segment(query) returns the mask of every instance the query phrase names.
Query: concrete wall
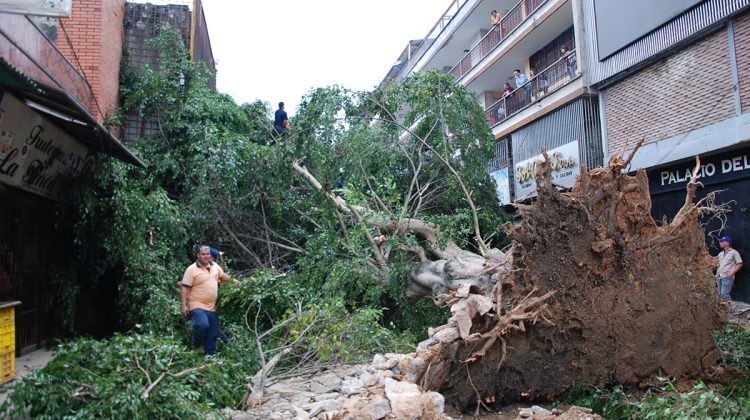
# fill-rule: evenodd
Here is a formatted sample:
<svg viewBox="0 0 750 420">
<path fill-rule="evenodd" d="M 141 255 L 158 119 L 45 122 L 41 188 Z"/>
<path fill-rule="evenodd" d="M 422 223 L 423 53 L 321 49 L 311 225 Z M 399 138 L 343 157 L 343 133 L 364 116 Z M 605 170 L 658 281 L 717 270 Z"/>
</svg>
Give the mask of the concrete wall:
<svg viewBox="0 0 750 420">
<path fill-rule="evenodd" d="M 207 26 L 201 0 L 196 0 L 193 15 L 193 28 L 191 42 L 191 57 L 193 61 L 200 62 L 204 62 L 211 71 L 215 71 L 215 65 Z M 213 76 L 209 83 L 212 88 L 216 89 L 216 80 Z"/>
<path fill-rule="evenodd" d="M 737 64 L 739 80 L 740 97 L 742 113 L 746 113 L 750 112 L 750 13 L 746 13 L 733 21 L 733 29 L 735 37 L 735 44 Z"/>
<path fill-rule="evenodd" d="M 729 55 L 728 32 L 723 29 L 665 58 L 604 90 L 605 98 L 607 135 L 610 154 L 619 153 L 626 143 L 631 147 L 643 137 L 648 144 L 715 123 L 735 116 L 735 105 L 732 87 L 732 72 Z"/>
</svg>

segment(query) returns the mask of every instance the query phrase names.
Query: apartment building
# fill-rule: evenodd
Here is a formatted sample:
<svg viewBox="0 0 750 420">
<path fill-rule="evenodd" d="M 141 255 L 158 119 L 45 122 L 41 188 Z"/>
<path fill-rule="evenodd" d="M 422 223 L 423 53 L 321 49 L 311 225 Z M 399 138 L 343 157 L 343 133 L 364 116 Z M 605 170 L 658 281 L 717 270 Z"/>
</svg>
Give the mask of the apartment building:
<svg viewBox="0 0 750 420">
<path fill-rule="evenodd" d="M 503 203 L 529 199 L 535 195 L 535 183 L 532 175 L 534 163 L 543 147 L 563 164 L 553 175 L 557 184 L 571 187 L 582 166 L 591 168 L 603 165 L 604 152 L 601 136 L 599 101 L 595 90 L 591 89 L 584 66 L 586 49 L 578 48 L 584 38 L 579 0 L 454 0 L 425 38 L 411 41 L 382 83 L 388 83 L 414 72 L 429 69 L 439 69 L 454 76 L 456 82 L 473 91 L 485 110 L 487 120 L 496 139 L 496 157 L 490 164 L 490 171 L 498 184 L 498 196 Z M 529 81 L 519 86 L 513 76 L 517 68 Z M 493 10 L 500 14 L 493 23 L 491 15 Z"/>
<path fill-rule="evenodd" d="M 704 186 L 698 198 L 722 189 L 715 202 L 729 210 L 722 218 L 705 218 L 711 252 L 717 252 L 717 235 L 731 235 L 735 246 L 745 258 L 750 259 L 750 224 L 748 220 L 750 189 L 750 0 L 631 0 L 627 2 L 600 0 L 455 0 L 424 40 L 411 41 L 383 83 L 387 83 L 423 69 L 439 69 L 454 76 L 456 81 L 475 92 L 496 138 L 496 156 L 488 168 L 498 182 L 498 195 L 503 203 L 528 199 L 534 195 L 533 164 L 543 146 L 563 163 L 555 174 L 557 184 L 571 186 L 583 165 L 590 168 L 606 164 L 612 155 L 631 151 L 640 139 L 644 144 L 635 154 L 630 170 L 645 168 L 649 177 L 653 216 L 658 220 L 673 217 L 684 201 L 685 187 L 691 176 L 697 154 L 702 158 L 699 175 Z M 750 300 L 750 268 L 739 272 L 733 296 L 739 299 Z M 523 86 L 515 86 L 512 70 L 519 69 L 531 79 Z M 489 19 L 492 9 L 502 14 L 497 25 Z M 513 91 L 503 95 L 502 83 L 509 83 Z M 571 54 L 560 53 L 564 45 Z"/>
<path fill-rule="evenodd" d="M 71 5 L 61 16 L 50 12 L 53 18 L 39 17 L 38 13 L 47 14 L 46 2 L 25 2 L 30 6 L 9 10 L 0 5 L 0 301 L 21 301 L 16 310 L 16 348 L 18 352 L 29 351 L 55 335 L 53 314 L 43 306 L 42 293 L 51 276 L 51 255 L 75 251 L 49 249 L 54 223 L 75 223 L 71 220 L 59 220 L 54 212 L 54 202 L 69 199 L 59 192 L 70 177 L 84 177 L 106 154 L 137 166 L 144 165 L 102 124 L 108 112 L 117 106 L 118 73 L 122 42 L 121 31 L 125 0 L 81 0 L 56 2 Z"/>
<path fill-rule="evenodd" d="M 685 187 L 696 164 L 695 156 L 700 155 L 701 165 L 698 175 L 704 187 L 698 193 L 700 198 L 720 190 L 715 203 L 726 205 L 729 211 L 723 219 L 706 216 L 709 249 L 715 256 L 718 251 L 717 238 L 724 235 L 733 237 L 735 246 L 746 260 L 750 259 L 750 94 L 750 0 L 676 0 L 660 2 L 645 0 L 630 0 L 626 8 L 613 8 L 614 2 L 582 0 L 582 18 L 589 29 L 583 36 L 588 50 L 584 58 L 590 82 L 598 91 L 603 111 L 603 139 L 607 155 L 632 149 L 638 140 L 645 141 L 634 156 L 631 169 L 645 168 L 649 178 L 653 215 L 657 220 L 673 218 L 684 201 Z M 738 272 L 733 298 L 747 301 L 750 297 L 750 269 L 746 268 Z"/>
</svg>

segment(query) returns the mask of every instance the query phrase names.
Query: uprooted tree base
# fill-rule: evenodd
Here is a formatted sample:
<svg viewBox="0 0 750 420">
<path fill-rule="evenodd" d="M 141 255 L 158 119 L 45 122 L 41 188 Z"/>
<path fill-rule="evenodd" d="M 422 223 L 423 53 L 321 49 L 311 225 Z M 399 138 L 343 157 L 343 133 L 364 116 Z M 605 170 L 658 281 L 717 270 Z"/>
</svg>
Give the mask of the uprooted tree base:
<svg viewBox="0 0 750 420">
<path fill-rule="evenodd" d="M 478 408 L 481 403 L 555 399 L 577 382 L 602 386 L 615 383 L 636 385 L 656 376 L 685 377 L 709 377 L 719 354 L 712 334 L 722 323 L 700 216 L 707 208 L 694 201 L 696 183 L 689 184 L 685 205 L 672 222 L 659 227 L 653 220 L 646 173 L 639 170 L 634 177 L 621 172 L 628 162 L 614 157 L 609 168 L 583 172 L 571 193 L 560 193 L 550 181 L 551 169 L 548 162 L 537 162 L 538 200 L 532 205 L 520 206 L 523 222 L 509 231 L 515 243 L 502 262 L 490 258 L 474 284 L 494 285 L 494 289 L 464 286 L 446 296 L 454 314 L 449 324 L 431 331 L 431 337 L 410 357 L 415 381 L 426 389 L 437 390 L 463 410 Z"/>
</svg>

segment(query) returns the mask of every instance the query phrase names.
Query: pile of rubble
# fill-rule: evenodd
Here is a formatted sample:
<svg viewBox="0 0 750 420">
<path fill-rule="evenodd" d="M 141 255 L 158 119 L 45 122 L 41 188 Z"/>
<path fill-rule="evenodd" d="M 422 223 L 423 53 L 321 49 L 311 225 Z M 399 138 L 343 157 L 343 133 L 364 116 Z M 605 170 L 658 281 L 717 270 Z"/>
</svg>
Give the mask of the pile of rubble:
<svg viewBox="0 0 750 420">
<path fill-rule="evenodd" d="M 263 402 L 260 407 L 254 408 L 246 412 L 230 410 L 226 410 L 224 414 L 236 419 L 340 419 L 372 419 L 393 418 L 414 419 L 418 418 L 441 419 L 449 419 L 444 413 L 444 397 L 437 392 L 423 392 L 418 385 L 407 381 L 408 372 L 401 372 L 400 365 L 404 355 L 388 354 L 386 356 L 375 355 L 372 365 L 340 366 L 306 377 L 296 377 L 275 382 L 266 388 Z"/>
<path fill-rule="evenodd" d="M 376 355 L 370 365 L 341 365 L 313 375 L 295 377 L 277 381 L 266 388 L 262 404 L 258 407 L 245 411 L 226 409 L 223 414 L 234 419 L 256 420 L 277 419 L 341 419 L 362 420 L 385 419 L 451 419 L 444 411 L 444 397 L 436 392 L 426 392 L 413 382 L 417 368 L 407 354 Z M 519 410 L 518 418 L 535 419 L 599 419 L 589 409 L 574 407 L 564 412 L 560 410 L 551 411 L 536 406 Z"/>
</svg>

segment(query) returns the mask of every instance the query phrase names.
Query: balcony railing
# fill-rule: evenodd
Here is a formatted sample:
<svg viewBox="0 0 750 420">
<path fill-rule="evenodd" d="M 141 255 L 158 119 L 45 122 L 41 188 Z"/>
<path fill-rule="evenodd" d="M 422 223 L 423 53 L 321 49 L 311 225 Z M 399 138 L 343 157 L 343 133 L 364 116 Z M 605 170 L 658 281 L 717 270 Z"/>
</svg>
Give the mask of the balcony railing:
<svg viewBox="0 0 750 420">
<path fill-rule="evenodd" d="M 500 43 L 506 38 L 538 8 L 547 0 L 521 0 L 502 18 L 500 22 L 489 31 L 472 50 L 467 53 L 449 72 L 457 79 L 458 79 L 467 73 L 481 60 L 485 57 Z"/>
<path fill-rule="evenodd" d="M 567 84 L 579 76 L 575 50 L 573 50 L 533 77 L 529 81 L 493 104 L 485 110 L 485 115 L 490 126 L 494 126 Z"/>
<path fill-rule="evenodd" d="M 392 80 L 397 80 L 404 75 L 409 73 L 431 45 L 433 40 L 435 40 L 461 8 L 468 0 L 453 0 L 441 17 L 430 30 L 423 40 L 418 44 L 414 50 L 410 52 L 406 62 Z"/>
<path fill-rule="evenodd" d="M 86 80 L 70 63 L 62 54 L 26 16 L 0 13 L 0 56 L 12 66 L 32 79 L 66 91 L 91 112 L 93 97 L 91 88 Z"/>
</svg>

